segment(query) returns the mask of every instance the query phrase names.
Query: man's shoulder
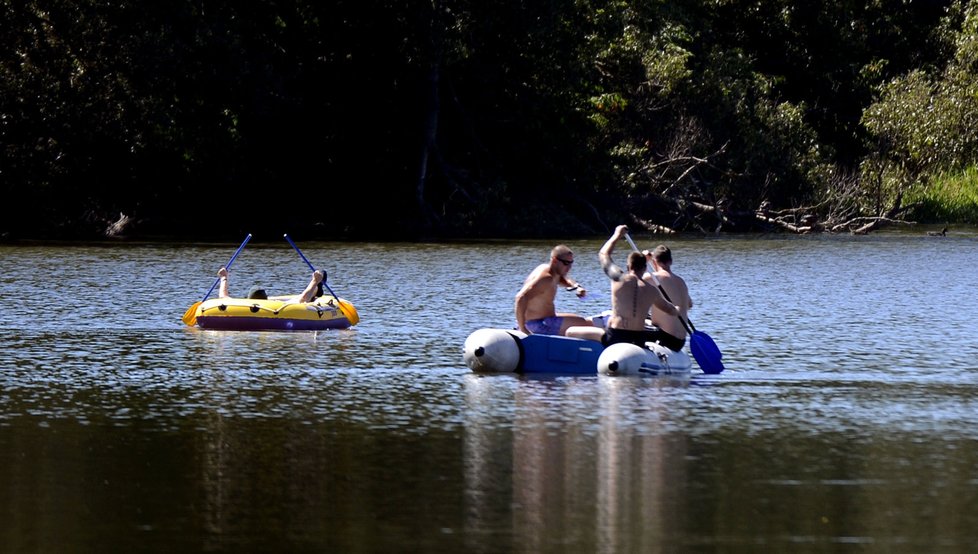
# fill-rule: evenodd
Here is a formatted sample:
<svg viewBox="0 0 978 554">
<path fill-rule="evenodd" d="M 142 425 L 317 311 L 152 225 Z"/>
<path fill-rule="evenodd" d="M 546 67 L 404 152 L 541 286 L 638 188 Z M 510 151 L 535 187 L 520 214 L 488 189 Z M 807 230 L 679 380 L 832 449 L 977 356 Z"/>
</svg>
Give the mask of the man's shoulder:
<svg viewBox="0 0 978 554">
<path fill-rule="evenodd" d="M 546 284 L 554 280 L 554 274 L 551 272 L 548 264 L 542 264 L 531 272 L 527 279 L 527 284 L 534 286 L 538 286 L 541 284 Z"/>
<path fill-rule="evenodd" d="M 671 272 L 666 275 L 659 276 L 659 280 L 662 285 L 667 287 L 671 290 L 680 291 L 688 291 L 687 285 L 682 278 L 674 273 Z"/>
<path fill-rule="evenodd" d="M 654 273 L 660 281 L 666 282 L 668 281 L 683 282 L 683 279 L 673 272 L 660 269 Z"/>
<path fill-rule="evenodd" d="M 676 273 L 670 272 L 669 274 L 671 279 L 676 282 L 682 284 L 684 287 L 686 283 L 684 279 Z"/>
</svg>

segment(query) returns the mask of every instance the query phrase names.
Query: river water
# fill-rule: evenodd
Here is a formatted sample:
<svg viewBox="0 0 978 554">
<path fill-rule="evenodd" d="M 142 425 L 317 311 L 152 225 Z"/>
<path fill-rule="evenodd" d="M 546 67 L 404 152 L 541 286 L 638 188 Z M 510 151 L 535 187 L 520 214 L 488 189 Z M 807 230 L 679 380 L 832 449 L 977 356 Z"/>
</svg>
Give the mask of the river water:
<svg viewBox="0 0 978 554">
<path fill-rule="evenodd" d="M 792 551 L 967 552 L 978 542 L 978 339 L 974 323 L 978 233 L 966 229 L 939 239 L 919 231 L 854 237 L 779 237 L 670 238 L 677 273 L 687 278 L 696 305 L 690 317 L 722 349 L 726 372 L 683 380 L 472 374 L 461 361 L 462 343 L 472 330 L 513 326 L 512 299 L 529 270 L 546 259 L 552 242 L 494 242 L 441 244 L 299 243 L 308 259 L 327 270 L 333 291 L 354 303 L 363 321 L 351 330 L 297 333 L 204 331 L 181 324 L 183 311 L 205 294 L 236 244 L 0 245 L 0 353 L 0 552 L 637 552 Z M 254 239 L 232 266 L 232 292 L 244 293 L 255 283 L 276 295 L 300 291 L 310 271 L 285 241 Z M 582 301 L 561 291 L 557 309 L 591 315 L 608 307 L 608 286 L 595 257 L 602 240 L 569 241 L 577 256 L 572 275 L 594 293 Z M 642 247 L 654 247 L 655 239 L 635 236 Z"/>
</svg>

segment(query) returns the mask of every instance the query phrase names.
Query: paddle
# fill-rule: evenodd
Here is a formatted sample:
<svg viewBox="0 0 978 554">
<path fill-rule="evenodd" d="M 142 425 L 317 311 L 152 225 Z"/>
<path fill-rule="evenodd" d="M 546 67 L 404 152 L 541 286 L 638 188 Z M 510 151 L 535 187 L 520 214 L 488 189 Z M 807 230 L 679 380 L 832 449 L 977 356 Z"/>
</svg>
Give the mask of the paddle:
<svg viewBox="0 0 978 554">
<path fill-rule="evenodd" d="M 691 321 L 680 316 L 679 320 L 690 335 L 690 347 L 694 357 L 705 374 L 718 374 L 725 370 L 721 360 L 722 354 L 716 344 L 710 336 L 703 332 L 696 330 Z M 653 271 L 649 271 L 653 280 L 666 300 L 672 302 Z M 630 236 L 626 232 L 625 237 L 635 252 L 641 252 Z"/>
<path fill-rule="evenodd" d="M 196 312 L 198 308 L 209 296 L 220 282 L 220 278 L 219 276 L 200 302 L 197 302 L 190 306 L 181 319 L 186 325 L 191 326 L 196 325 Z M 230 259 L 228 263 L 224 267 L 229 269 L 238 255 L 253 236 L 249 233 Z"/>
<path fill-rule="evenodd" d="M 359 316 L 354 306 L 350 303 L 340 299 L 329 286 L 326 281 L 326 274 L 324 270 L 322 283 L 338 303 L 339 309 L 352 325 L 356 325 L 359 321 Z M 308 265 L 311 270 L 316 271 L 315 267 L 311 263 L 304 255 L 298 247 L 286 233 L 284 237 L 300 256 L 304 262 Z"/>
</svg>

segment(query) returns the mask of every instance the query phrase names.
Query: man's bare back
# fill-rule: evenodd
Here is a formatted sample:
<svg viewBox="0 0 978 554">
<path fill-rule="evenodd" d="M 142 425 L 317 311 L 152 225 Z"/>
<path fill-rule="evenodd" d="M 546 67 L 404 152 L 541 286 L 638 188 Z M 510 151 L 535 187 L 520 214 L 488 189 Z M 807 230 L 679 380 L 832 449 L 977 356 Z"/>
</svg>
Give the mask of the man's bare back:
<svg viewBox="0 0 978 554">
<path fill-rule="evenodd" d="M 639 278 L 631 273 L 623 273 L 619 280 L 611 282 L 612 306 L 612 314 L 609 319 L 609 326 L 614 328 L 638 331 L 644 330 L 647 314 L 661 294 L 655 286 Z"/>
<path fill-rule="evenodd" d="M 668 262 L 661 262 L 652 258 L 656 267 L 654 273 L 660 285 L 665 291 L 670 301 L 680 309 L 681 316 L 685 321 L 689 310 L 693 304 L 689 294 L 688 287 L 683 279 L 671 271 L 671 251 Z M 673 336 L 680 338 L 686 338 L 686 329 L 678 318 L 665 312 L 654 306 L 652 310 L 652 324 Z"/>
</svg>

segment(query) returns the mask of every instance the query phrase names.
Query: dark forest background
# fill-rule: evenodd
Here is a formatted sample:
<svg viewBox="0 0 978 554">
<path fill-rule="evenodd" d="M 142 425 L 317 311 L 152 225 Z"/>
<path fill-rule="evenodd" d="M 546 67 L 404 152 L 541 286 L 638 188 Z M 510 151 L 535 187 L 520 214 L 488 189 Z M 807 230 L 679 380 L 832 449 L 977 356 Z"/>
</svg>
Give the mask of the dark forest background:
<svg viewBox="0 0 978 554">
<path fill-rule="evenodd" d="M 204 239 L 290 232 L 304 239 L 523 237 L 605 235 L 619 222 L 662 231 L 853 231 L 880 222 L 920 217 L 920 195 L 944 176 L 973 168 L 978 142 L 978 9 L 964 1 L 532 0 L 336 0 L 192 0 L 1 0 L 0 5 L 0 189 L 5 199 L 0 234 L 4 238 L 178 237 Z"/>
</svg>

